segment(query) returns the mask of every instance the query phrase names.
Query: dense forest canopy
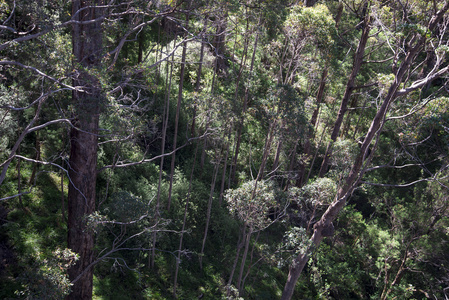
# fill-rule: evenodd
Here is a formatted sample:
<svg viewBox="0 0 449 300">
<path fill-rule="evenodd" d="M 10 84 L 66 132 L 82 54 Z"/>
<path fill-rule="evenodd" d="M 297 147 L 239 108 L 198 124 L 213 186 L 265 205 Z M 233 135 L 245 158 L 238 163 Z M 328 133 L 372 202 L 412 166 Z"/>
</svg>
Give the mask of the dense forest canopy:
<svg viewBox="0 0 449 300">
<path fill-rule="evenodd" d="M 80 0 L 0 0 L 0 299 L 444 299 L 449 298 L 449 60 L 449 1 L 412 0 L 256 0 L 160 0 L 156 1 Z"/>
</svg>

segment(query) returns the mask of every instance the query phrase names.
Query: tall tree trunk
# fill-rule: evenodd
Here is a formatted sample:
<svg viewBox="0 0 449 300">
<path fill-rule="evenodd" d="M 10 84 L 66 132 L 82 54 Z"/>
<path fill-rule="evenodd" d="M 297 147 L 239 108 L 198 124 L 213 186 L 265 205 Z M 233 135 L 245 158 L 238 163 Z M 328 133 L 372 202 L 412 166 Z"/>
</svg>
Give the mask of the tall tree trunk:
<svg viewBox="0 0 449 300">
<path fill-rule="evenodd" d="M 99 122 L 100 102 L 102 97 L 100 84 L 98 79 L 89 74 L 88 70 L 92 70 L 100 65 L 102 46 L 102 34 L 101 21 L 84 24 L 75 23 L 72 28 L 72 43 L 74 59 L 74 67 L 76 75 L 73 80 L 75 85 L 83 88 L 73 92 L 72 97 L 75 114 L 70 135 L 70 147 L 69 170 L 70 182 L 68 194 L 68 247 L 79 255 L 79 259 L 75 265 L 68 270 L 69 278 L 73 284 L 71 293 L 66 299 L 92 299 L 93 269 L 90 265 L 93 259 L 94 233 L 87 226 L 87 216 L 91 215 L 95 210 L 97 167 L 97 138 Z M 102 14 L 102 9 L 94 7 L 104 3 L 100 0 L 92 0 L 88 1 L 72 0 L 72 18 L 77 21 L 82 22 L 90 21 L 99 18 Z M 82 69 L 77 70 L 80 64 Z"/>
<path fill-rule="evenodd" d="M 310 123 L 312 127 L 308 133 L 305 143 L 303 152 L 303 156 L 300 161 L 298 178 L 297 180 L 297 184 L 300 188 L 305 184 L 306 180 L 306 166 L 307 162 L 311 156 L 311 140 L 313 140 L 316 129 L 316 125 L 317 123 L 320 106 L 324 97 L 324 92 L 326 84 L 327 77 L 328 75 L 328 71 L 327 67 L 322 71 L 321 79 L 319 87 L 316 98 L 316 106 L 313 112 Z"/>
<path fill-rule="evenodd" d="M 168 198 L 167 210 L 170 211 L 173 180 L 175 163 L 176 153 L 175 151 L 177 146 L 177 139 L 179 123 L 179 119 L 180 111 L 182 96 L 184 80 L 185 66 L 186 60 L 187 42 L 183 42 L 183 47 L 182 56 L 181 60 L 180 79 L 178 90 L 178 96 L 176 112 L 175 123 L 173 142 L 173 152 L 171 160 L 171 165 L 170 182 Z M 186 18 L 186 27 L 188 27 L 189 19 L 189 14 L 187 11 Z M 190 9 L 190 3 L 189 6 Z"/>
<path fill-rule="evenodd" d="M 273 140 L 275 127 L 276 127 L 277 121 L 275 120 L 270 126 L 270 127 L 264 148 L 264 152 L 261 164 L 259 168 L 258 175 L 257 175 L 251 197 L 251 201 L 254 200 L 258 185 L 258 182 L 264 178 L 264 172 L 267 160 L 271 151 L 271 145 Z M 249 248 L 250 239 L 254 229 L 245 222 L 244 226 L 248 228 L 247 234 L 243 236 L 243 240 L 245 244 L 245 247 L 241 262 L 239 275 L 236 287 L 239 291 L 239 295 L 241 296 L 243 289 L 242 280 L 244 272 L 244 269 Z"/>
<path fill-rule="evenodd" d="M 286 284 L 282 295 L 281 300 L 286 300 L 291 299 L 294 289 L 296 283 L 313 250 L 317 248 L 324 237 L 332 235 L 333 231 L 333 222 L 345 205 L 347 200 L 356 186 L 357 186 L 365 171 L 366 170 L 362 168 L 365 160 L 368 164 L 375 150 L 371 151 L 370 157 L 366 158 L 369 147 L 375 136 L 380 133 L 384 123 L 386 114 L 392 102 L 396 99 L 398 91 L 406 73 L 409 72 L 411 66 L 419 51 L 426 41 L 426 37 L 416 34 L 409 42 L 410 47 L 400 66 L 395 73 L 395 80 L 391 85 L 385 98 L 372 121 L 370 126 L 366 134 L 358 155 L 353 163 L 351 170 L 345 180 L 344 185 L 340 187 L 334 200 L 329 206 L 318 222 L 314 225 L 311 239 L 312 245 L 294 259 L 290 267 Z M 441 10 L 434 15 L 429 22 L 428 31 L 431 32 L 441 20 L 443 16 L 449 9 L 449 2 L 445 2 Z"/>
<path fill-rule="evenodd" d="M 226 71 L 226 61 L 225 57 L 226 45 L 226 34 L 228 22 L 227 20 L 228 16 L 228 11 L 227 7 L 223 7 L 223 15 L 219 15 L 214 26 L 216 26 L 216 31 L 212 43 L 213 48 L 213 53 L 215 56 L 215 60 L 216 70 L 219 72 Z"/>
<path fill-rule="evenodd" d="M 345 91 L 338 114 L 333 129 L 331 136 L 331 140 L 328 145 L 324 157 L 319 173 L 319 177 L 323 177 L 327 173 L 328 167 L 332 153 L 333 145 L 338 137 L 342 122 L 345 114 L 347 110 L 348 103 L 353 91 L 356 77 L 358 74 L 362 64 L 365 51 L 366 44 L 368 40 L 370 29 L 370 17 L 368 13 L 364 20 L 364 24 L 362 33 L 357 50 L 355 54 L 352 71 L 347 82 Z"/>
<path fill-rule="evenodd" d="M 188 192 L 187 194 L 184 213 L 183 222 L 180 238 L 177 257 L 176 262 L 175 273 L 174 277 L 173 298 L 177 298 L 176 292 L 177 288 L 177 283 L 178 277 L 179 267 L 181 260 L 181 255 L 183 244 L 183 238 L 186 226 L 187 217 L 188 213 L 189 201 L 190 201 L 192 185 L 194 172 L 196 164 L 198 149 L 199 145 L 197 142 L 195 150 L 194 159 L 190 176 Z"/>
<path fill-rule="evenodd" d="M 244 224 L 245 227 L 248 227 L 248 232 L 245 237 L 244 235 L 245 247 L 240 266 L 239 276 L 237 282 L 236 288 L 238 289 L 239 295 L 240 296 L 242 296 L 243 287 L 242 282 L 243 274 L 247 256 L 252 233 L 252 229 L 247 226 L 247 224 Z"/>
<path fill-rule="evenodd" d="M 213 201 L 213 193 L 214 195 L 216 181 L 219 169 L 219 162 L 217 162 L 214 169 L 213 179 L 212 180 L 209 198 L 206 217 L 206 222 L 204 234 L 203 238 L 201 251 L 199 257 L 200 270 L 201 268 L 202 270 L 202 264 L 204 253 L 205 246 L 207 238 L 209 227 L 210 222 L 211 212 Z"/>
<path fill-rule="evenodd" d="M 245 92 L 243 104 L 242 114 L 240 122 L 238 125 L 237 139 L 234 156 L 233 160 L 231 176 L 231 181 L 235 181 L 235 176 L 237 164 L 238 157 L 240 148 L 243 125 L 245 117 L 245 114 L 247 110 L 249 97 L 249 90 L 248 85 L 245 89 Z M 250 70 L 249 69 L 250 75 L 249 80 L 251 80 L 253 71 L 258 41 L 259 36 L 257 32 L 256 34 L 251 61 Z M 242 61 L 240 68 L 239 74 L 237 78 L 235 97 L 237 99 L 238 94 L 238 90 L 240 79 L 246 59 L 247 48 L 248 47 L 246 42 L 244 53 L 245 58 Z"/>
<path fill-rule="evenodd" d="M 160 200 L 162 180 L 164 160 L 165 149 L 166 137 L 167 130 L 169 117 L 170 99 L 170 95 L 172 80 L 173 66 L 174 62 L 174 58 L 173 56 L 170 65 L 167 61 L 166 70 L 166 82 L 169 82 L 165 92 L 166 98 L 164 110 L 164 118 L 162 126 L 161 156 L 162 155 L 160 163 L 158 185 L 156 207 L 156 221 L 159 217 L 160 213 Z M 149 256 L 149 264 L 151 268 L 154 268 L 155 257 L 155 253 L 157 237 L 157 231 L 154 231 L 152 235 L 152 243 L 151 256 Z M 170 66 L 170 71 L 167 70 Z"/>
<path fill-rule="evenodd" d="M 39 132 L 36 132 L 36 139 L 35 143 L 36 155 L 36 159 L 38 162 L 41 158 L 41 143 L 39 137 Z M 33 167 L 33 170 L 29 180 L 29 184 L 34 186 L 36 174 L 38 169 L 39 165 L 38 163 L 35 163 Z"/>
<path fill-rule="evenodd" d="M 200 51 L 200 55 L 199 64 L 197 72 L 197 76 L 195 86 L 195 92 L 197 98 L 200 89 L 201 77 L 201 76 L 203 64 L 205 43 L 206 42 L 202 41 Z M 193 110 L 193 114 L 191 128 L 191 133 L 190 133 L 192 137 L 195 135 L 196 119 L 197 104 L 195 103 L 198 101 L 195 101 Z M 207 15 L 204 19 L 203 34 L 205 34 L 207 29 L 208 16 Z"/>
<path fill-rule="evenodd" d="M 219 205 L 221 208 L 223 198 L 224 196 L 224 190 L 226 178 L 226 174 L 228 159 L 230 151 L 230 144 L 229 146 L 231 136 L 232 124 L 230 124 L 229 127 L 229 129 L 227 129 L 228 133 L 228 137 L 225 146 L 225 150 L 226 152 L 224 160 L 223 170 L 221 179 L 221 183 L 219 201 Z"/>
<path fill-rule="evenodd" d="M 21 177 L 21 159 L 18 159 L 17 166 L 17 184 L 19 204 L 21 209 L 25 211 L 25 208 L 23 204 L 22 198 L 22 194 Z M 17 150 L 17 154 L 20 155 L 20 145 L 19 148 Z"/>
<path fill-rule="evenodd" d="M 234 260 L 233 265 L 231 269 L 231 274 L 230 274 L 227 286 L 228 287 L 226 296 L 229 297 L 231 289 L 230 288 L 234 275 L 237 265 L 240 254 L 240 252 L 242 248 L 245 243 L 246 232 L 247 226 L 245 225 L 243 225 L 241 231 L 243 232 L 242 233 L 241 237 L 239 232 L 239 238 L 237 244 L 237 248 L 236 255 Z"/>
<path fill-rule="evenodd" d="M 254 253 L 257 248 L 257 244 L 260 236 L 261 231 L 259 230 L 254 241 L 251 251 L 249 265 L 245 275 L 242 280 L 241 285 L 242 291 L 245 284 L 245 282 L 249 275 L 252 268 L 255 264 L 261 260 L 262 260 L 263 256 L 257 261 L 253 264 Z"/>
</svg>

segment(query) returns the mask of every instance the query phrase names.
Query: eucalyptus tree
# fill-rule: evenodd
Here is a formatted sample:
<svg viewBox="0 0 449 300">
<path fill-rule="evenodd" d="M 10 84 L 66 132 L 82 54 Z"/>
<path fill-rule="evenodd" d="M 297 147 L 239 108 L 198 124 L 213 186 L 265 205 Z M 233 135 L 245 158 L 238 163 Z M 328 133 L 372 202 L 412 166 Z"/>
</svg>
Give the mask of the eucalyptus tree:
<svg viewBox="0 0 449 300">
<path fill-rule="evenodd" d="M 274 222 L 267 217 L 269 210 L 278 206 L 276 199 L 276 190 L 273 182 L 258 179 L 244 183 L 241 187 L 233 190 L 228 190 L 225 198 L 228 204 L 231 214 L 235 214 L 243 223 L 243 227 L 241 241 L 244 246 L 244 252 L 240 264 L 240 270 L 236 286 L 239 291 L 239 294 L 242 295 L 243 288 L 242 283 L 243 275 L 250 242 L 252 234 L 253 234 L 266 228 Z M 232 270 L 229 285 L 232 281 L 234 270 Z M 236 262 L 238 261 L 239 250 L 236 257 Z M 234 269 L 236 266 L 235 262 Z"/>
<path fill-rule="evenodd" d="M 4 97 L 2 101 L 2 122 L 8 121 L 10 112 L 24 112 L 31 116 L 23 130 L 14 141 L 10 141 L 9 154 L 2 157 L 0 184 L 4 184 L 11 161 L 18 160 L 59 168 L 65 172 L 69 181 L 68 204 L 68 237 L 67 246 L 79 255 L 77 263 L 68 270 L 70 280 L 73 285 L 69 299 L 90 299 L 92 295 L 93 266 L 99 261 L 94 258 L 94 230 L 88 225 L 95 221 L 97 178 L 98 169 L 97 161 L 100 138 L 102 145 L 134 139 L 137 133 L 136 128 L 129 131 L 114 132 L 110 135 L 100 133 L 99 125 L 107 110 L 113 107 L 117 111 L 124 109 L 141 109 L 146 98 L 141 96 L 140 91 L 135 94 L 124 92 L 136 75 L 144 71 L 135 66 L 115 77 L 116 65 L 122 67 L 126 64 L 121 56 L 122 50 L 130 40 L 130 35 L 138 36 L 142 29 L 174 11 L 176 6 L 164 6 L 144 5 L 138 1 L 125 3 L 98 0 L 86 1 L 72 0 L 71 7 L 67 3 L 51 2 L 40 7 L 35 3 L 24 1 L 15 1 L 9 5 L 8 13 L 2 14 L 1 41 L 2 59 L 0 63 L 3 75 L 7 75 L 11 91 L 23 89 L 30 97 L 18 103 L 11 97 Z M 64 154 L 47 161 L 45 157 L 34 159 L 17 152 L 26 136 L 33 132 L 41 131 L 58 124 L 68 124 L 70 131 L 70 145 L 62 145 L 70 149 L 66 170 L 58 160 L 66 160 Z M 145 160 L 128 163 L 116 157 L 112 165 L 103 166 L 102 170 L 144 163 Z M 17 54 L 31 50 L 41 43 L 48 45 L 35 57 Z M 170 53 L 147 67 L 153 68 L 169 57 Z M 117 40 L 108 39 L 110 34 L 119 36 Z M 124 19 L 129 20 L 126 26 L 120 26 Z M 9 199 L 21 195 L 10 195 L 2 199 Z M 137 63 L 144 62 L 141 56 Z M 46 123 L 38 124 L 41 118 Z M 51 111 L 42 117 L 44 111 Z M 5 88 L 2 95 L 7 96 Z M 27 9 L 34 12 L 27 14 Z"/>
<path fill-rule="evenodd" d="M 103 97 L 99 80 L 93 73 L 100 65 L 102 53 L 102 35 L 101 22 L 104 17 L 104 3 L 100 1 L 83 2 L 74 0 L 72 4 L 72 18 L 75 22 L 72 26 L 72 46 L 74 58 L 74 69 L 73 86 L 81 87 L 72 92 L 72 101 L 74 108 L 73 118 L 71 122 L 72 128 L 70 136 L 70 144 L 69 171 L 68 175 L 71 181 L 68 197 L 68 248 L 80 255 L 80 260 L 69 271 L 69 277 L 74 285 L 68 299 L 88 299 L 92 297 L 93 281 L 93 269 L 89 266 L 93 260 L 94 233 L 85 226 L 85 218 L 95 212 L 98 139 L 100 110 L 101 101 Z"/>
<path fill-rule="evenodd" d="M 388 114 L 395 113 L 392 109 L 395 102 L 414 91 L 421 89 L 436 79 L 446 74 L 449 69 L 441 59 L 436 62 L 434 66 L 425 76 L 417 78 L 413 73 L 414 68 L 420 64 L 422 59 L 419 55 L 423 49 L 434 52 L 437 57 L 442 57 L 441 47 L 447 44 L 446 24 L 449 7 L 449 2 L 446 1 L 437 5 L 424 5 L 426 13 L 425 17 L 413 19 L 414 23 L 413 29 L 404 31 L 405 36 L 402 40 L 402 34 L 395 40 L 389 35 L 395 32 L 399 33 L 394 26 L 386 28 L 385 24 L 376 23 L 383 30 L 392 30 L 387 32 L 387 37 L 390 48 L 396 58 L 393 62 L 392 69 L 393 80 L 389 82 L 387 91 L 378 104 L 377 109 L 366 132 L 358 154 L 352 164 L 350 172 L 345 176 L 343 184 L 339 187 L 334 199 L 319 220 L 314 224 L 309 246 L 305 249 L 295 258 L 290 266 L 287 281 L 283 292 L 282 299 L 290 299 L 293 294 L 295 285 L 311 254 L 326 236 L 333 235 L 333 223 L 356 187 L 360 184 L 362 178 L 366 172 L 375 152 L 383 128 L 388 119 Z M 411 13 L 411 9 L 416 9 L 415 13 L 420 9 L 419 4 L 415 7 L 404 7 L 404 14 Z M 404 15 L 403 22 L 411 22 L 411 19 Z M 383 4 L 375 2 L 377 9 L 381 9 Z M 374 145 L 370 148 L 374 140 Z"/>
</svg>

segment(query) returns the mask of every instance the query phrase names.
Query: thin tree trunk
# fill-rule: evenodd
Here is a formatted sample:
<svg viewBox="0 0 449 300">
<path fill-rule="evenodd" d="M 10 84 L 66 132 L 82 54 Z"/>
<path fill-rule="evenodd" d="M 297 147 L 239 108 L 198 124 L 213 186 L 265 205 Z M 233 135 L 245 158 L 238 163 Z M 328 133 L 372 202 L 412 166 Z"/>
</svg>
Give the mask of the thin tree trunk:
<svg viewBox="0 0 449 300">
<path fill-rule="evenodd" d="M 100 103 L 102 96 L 99 80 L 84 70 L 78 70 L 77 75 L 73 80 L 75 86 L 82 86 L 82 90 L 73 91 L 72 96 L 75 114 L 70 136 L 70 143 L 69 172 L 70 182 L 68 194 L 68 247 L 79 255 L 79 259 L 75 265 L 68 270 L 69 277 L 73 285 L 71 294 L 66 299 L 92 299 L 93 269 L 90 265 L 93 260 L 94 234 L 92 230 L 87 227 L 86 217 L 92 214 L 95 210 L 97 167 L 97 152 L 98 146 L 97 139 L 99 123 Z M 102 46 L 102 34 L 101 21 L 84 24 L 73 24 L 72 31 L 72 43 L 74 59 L 74 69 L 79 64 L 88 69 L 94 69 L 100 65 Z M 88 1 L 72 0 L 72 16 L 76 21 L 83 22 L 97 19 L 102 16 L 103 10 L 94 6 L 102 5 L 103 1 Z"/>
<path fill-rule="evenodd" d="M 232 167 L 231 177 L 231 181 L 235 181 L 235 175 L 240 146 L 241 142 L 241 138 L 244 120 L 245 120 L 245 114 L 247 110 L 249 97 L 249 90 L 248 85 L 245 89 L 245 92 L 243 104 L 242 114 L 240 122 L 238 125 L 238 129 L 236 146 L 235 151 Z M 250 75 L 248 80 L 252 80 L 252 74 L 254 66 L 255 59 L 258 42 L 259 35 L 257 32 L 256 34 L 251 61 L 250 70 L 249 69 Z M 245 59 L 242 59 L 242 66 L 241 64 L 239 75 L 237 79 L 237 84 L 235 96 L 235 99 L 237 99 L 238 93 L 238 88 L 241 74 L 243 70 L 244 62 L 246 59 L 246 54 Z M 244 51 L 245 55 L 247 51 L 247 44 Z"/>
<path fill-rule="evenodd" d="M 213 178 L 212 180 L 209 198 L 207 212 L 205 229 L 203 238 L 201 251 L 199 257 L 200 270 L 201 268 L 202 270 L 202 262 L 204 254 L 205 245 L 208 233 L 210 220 L 212 206 L 213 198 L 213 194 L 215 189 L 215 185 L 219 168 L 219 162 L 215 165 Z"/>
<path fill-rule="evenodd" d="M 323 160 L 319 173 L 319 177 L 324 177 L 328 170 L 328 167 L 332 153 L 333 145 L 338 137 L 342 122 L 345 114 L 347 110 L 348 103 L 353 91 L 356 77 L 358 74 L 362 64 L 365 51 L 366 44 L 368 40 L 371 26 L 370 25 L 370 17 L 368 13 L 364 20 L 364 25 L 362 33 L 356 53 L 354 59 L 352 71 L 347 82 L 345 91 L 335 123 L 333 129 L 331 136 L 331 140 L 328 145 Z"/>
<path fill-rule="evenodd" d="M 224 162 L 223 171 L 221 180 L 220 195 L 219 202 L 219 206 L 221 206 L 224 195 L 224 189 L 225 185 L 226 177 L 227 164 L 230 150 L 229 148 L 230 148 L 229 144 L 231 133 L 232 124 L 231 124 L 229 129 L 228 130 L 228 140 L 226 144 L 226 152 Z"/>
<path fill-rule="evenodd" d="M 177 146 L 177 139 L 179 123 L 180 108 L 181 106 L 183 88 L 185 68 L 186 58 L 187 42 L 183 42 L 183 47 L 182 56 L 181 60 L 180 79 L 178 90 L 178 96 L 176 112 L 175 123 L 173 142 L 173 150 L 175 150 Z M 168 198 L 167 210 L 170 211 L 172 191 L 174 171 L 175 164 L 176 152 L 174 151 L 172 155 L 171 162 L 170 182 Z M 188 26 L 190 13 L 186 13 L 186 27 Z"/>
<path fill-rule="evenodd" d="M 170 100 L 170 95 L 172 80 L 173 66 L 174 62 L 174 58 L 173 56 L 170 64 L 167 63 L 166 77 L 166 81 L 170 82 L 166 88 L 166 98 L 164 110 L 164 119 L 162 127 L 161 155 L 165 154 L 166 133 L 167 132 L 169 116 Z M 156 204 L 156 221 L 159 217 L 160 203 L 160 196 L 162 180 L 164 160 L 164 156 L 162 156 L 160 161 L 158 185 L 157 197 Z M 157 231 L 154 231 L 152 238 L 152 243 L 151 256 L 149 256 L 149 264 L 151 268 L 154 268 L 155 257 L 155 253 L 157 237 Z M 167 71 L 170 66 L 170 72 Z"/>
<path fill-rule="evenodd" d="M 25 211 L 25 207 L 24 207 L 22 199 L 22 195 L 21 176 L 21 160 L 19 157 L 17 164 L 17 180 L 18 196 L 20 208 L 24 211 Z M 17 150 L 17 154 L 20 155 L 20 145 L 19 148 Z"/>
<path fill-rule="evenodd" d="M 67 222 L 65 203 L 64 188 L 64 172 L 62 169 L 60 172 L 60 180 L 61 198 L 61 212 L 63 220 L 63 222 Z M 63 169 L 64 165 L 64 161 L 62 158 L 61 166 Z"/>
<path fill-rule="evenodd" d="M 39 137 L 39 132 L 36 132 L 36 139 L 35 143 L 36 153 L 36 159 L 38 162 L 41 158 L 41 143 Z M 36 175 L 39 165 L 38 163 L 34 163 L 33 170 L 29 180 L 29 184 L 32 185 L 34 185 Z"/>
<path fill-rule="evenodd" d="M 237 133 L 236 142 L 234 151 L 233 163 L 231 164 L 230 181 L 235 183 L 235 176 L 237 167 L 237 163 L 239 152 L 241 141 L 241 137 L 245 115 L 247 108 L 247 99 L 248 101 L 247 93 L 247 89 L 245 89 L 245 93 L 240 121 L 237 125 L 238 126 Z M 248 42 L 249 38 L 246 36 L 244 45 L 244 49 L 243 54 L 236 81 L 235 95 L 234 97 L 237 102 L 238 97 L 239 87 L 244 66 L 245 66 L 247 57 L 248 47 Z M 249 21 L 247 18 L 246 35 L 248 35 L 249 29 Z M 256 34 L 255 47 L 257 44 L 257 36 Z M 252 72 L 252 69 L 249 71 Z"/>
<path fill-rule="evenodd" d="M 317 123 L 320 106 L 323 100 L 325 87 L 328 74 L 327 66 L 322 72 L 321 79 L 319 87 L 316 98 L 316 106 L 313 113 L 310 121 L 312 128 L 308 133 L 305 143 L 303 153 L 303 157 L 300 161 L 298 178 L 297 182 L 297 186 L 302 187 L 307 181 L 306 174 L 306 166 L 307 162 L 311 155 L 311 140 L 313 140 L 315 132 L 317 127 Z"/>
<path fill-rule="evenodd" d="M 246 260 L 247 254 L 248 254 L 250 239 L 251 239 L 252 231 L 250 227 L 247 234 L 245 237 L 245 246 L 244 251 L 241 262 L 240 267 L 239 276 L 237 282 L 236 288 L 237 288 L 239 292 L 239 296 L 243 296 L 242 295 L 243 286 L 241 285 L 244 271 Z M 247 223 L 243 226 L 247 227 Z"/>
<path fill-rule="evenodd" d="M 273 133 L 276 126 L 277 121 L 274 121 L 271 125 L 268 134 L 264 148 L 264 152 L 262 160 L 255 183 L 252 193 L 251 198 L 253 200 L 255 196 L 257 190 L 258 182 L 263 179 L 263 176 L 267 159 L 269 155 L 274 134 Z M 253 229 L 248 226 L 245 221 L 244 227 L 248 227 L 248 232 L 246 236 L 244 236 L 245 247 L 241 262 L 239 275 L 236 287 L 239 291 L 240 296 L 242 292 L 243 286 L 241 285 L 244 271 L 245 264 L 248 252 L 250 239 L 253 232 Z"/>
<path fill-rule="evenodd" d="M 246 280 L 249 275 L 251 270 L 254 265 L 262 259 L 261 257 L 257 262 L 253 264 L 254 252 L 256 248 L 256 245 L 260 236 L 261 231 L 259 230 L 256 237 L 251 250 L 250 259 L 249 265 L 246 273 L 242 280 L 241 287 L 242 291 L 243 290 L 245 283 Z"/>
<path fill-rule="evenodd" d="M 240 254 L 240 252 L 245 242 L 246 232 L 247 227 L 245 226 L 243 226 L 242 235 L 240 236 L 239 234 L 239 239 L 237 243 L 237 249 L 235 258 L 233 263 L 233 267 L 232 267 L 230 276 L 228 281 L 228 285 L 227 296 L 229 296 L 230 292 L 230 287 L 232 283 L 233 278 L 237 265 Z"/>
<path fill-rule="evenodd" d="M 281 153 L 282 145 L 282 138 L 281 136 L 277 144 L 275 158 L 272 169 L 272 172 L 275 172 L 277 169 L 279 165 L 280 153 Z"/>
<path fill-rule="evenodd" d="M 186 223 L 188 211 L 188 207 L 190 199 L 192 185 L 195 166 L 196 166 L 196 162 L 198 150 L 198 144 L 199 146 L 198 142 L 195 149 L 194 159 L 190 176 L 189 185 L 187 196 L 184 213 L 183 222 L 181 233 L 178 250 L 178 253 L 176 261 L 175 273 L 174 280 L 173 297 L 177 299 L 176 293 L 177 287 L 177 283 L 180 261 L 181 263 L 181 254 L 183 243 L 183 238 L 186 226 Z"/>
<path fill-rule="evenodd" d="M 201 78 L 202 69 L 204 57 L 204 53 L 205 43 L 206 42 L 202 41 L 200 51 L 200 55 L 199 64 L 198 68 L 196 81 L 195 85 L 195 89 L 196 97 L 198 97 L 199 92 L 200 88 Z M 195 100 L 193 111 L 193 114 L 191 128 L 191 136 L 195 136 L 196 117 L 197 105 Z M 206 33 L 207 27 L 208 16 L 206 16 L 204 20 L 203 33 Z"/>
<path fill-rule="evenodd" d="M 210 95 L 207 100 L 207 105 L 209 108 L 210 104 L 210 100 L 213 96 L 217 71 L 217 61 L 215 61 L 214 71 L 210 90 L 209 95 L 210 93 Z M 206 134 L 203 140 L 203 144 L 200 162 L 200 168 L 203 168 L 205 160 L 206 154 L 206 150 L 208 142 L 208 137 Z M 210 119 L 210 112 L 208 108 L 206 115 L 206 123 L 204 132 L 207 133 L 208 129 L 209 129 Z"/>
</svg>

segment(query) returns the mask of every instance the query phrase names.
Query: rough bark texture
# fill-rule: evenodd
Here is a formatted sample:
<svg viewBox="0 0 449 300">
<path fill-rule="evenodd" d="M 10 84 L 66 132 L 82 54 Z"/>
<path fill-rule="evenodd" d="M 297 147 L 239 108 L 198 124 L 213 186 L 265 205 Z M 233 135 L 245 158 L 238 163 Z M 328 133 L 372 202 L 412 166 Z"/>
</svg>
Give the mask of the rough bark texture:
<svg viewBox="0 0 449 300">
<path fill-rule="evenodd" d="M 344 184 L 338 191 L 335 199 L 320 219 L 314 226 L 311 239 L 312 245 L 303 253 L 297 256 L 293 261 L 290 267 L 288 277 L 281 299 L 286 300 L 291 299 L 294 291 L 295 285 L 313 249 L 316 249 L 331 227 L 338 214 L 345 205 L 347 200 L 363 175 L 364 171 L 363 166 L 370 144 L 382 128 L 387 111 L 391 104 L 397 97 L 399 87 L 403 80 L 405 75 L 409 70 L 414 60 L 425 42 L 426 37 L 417 34 L 409 43 L 410 46 L 406 56 L 395 74 L 395 79 L 390 88 L 382 104 L 379 108 L 374 118 L 362 144 L 360 151 Z M 436 13 L 429 22 L 428 30 L 432 31 L 449 9 L 449 2 L 446 2 L 441 10 Z M 365 161 L 369 162 L 370 158 Z"/>
<path fill-rule="evenodd" d="M 226 33 L 228 25 L 227 14 L 227 9 L 224 9 L 225 13 L 223 15 L 219 15 L 214 25 L 217 29 L 212 42 L 213 54 L 216 58 L 215 59 L 215 64 L 218 72 L 222 72 L 226 71 L 227 66 L 226 65 L 226 60 L 225 56 L 226 48 Z"/>
<path fill-rule="evenodd" d="M 71 132 L 70 137 L 70 143 L 69 174 L 71 182 L 68 193 L 68 247 L 80 256 L 76 265 L 69 269 L 69 277 L 73 284 L 72 292 L 66 299 L 92 299 L 92 292 L 93 270 L 90 266 L 93 259 L 94 233 L 86 227 L 86 217 L 95 211 L 97 160 L 97 139 L 101 93 L 100 85 L 98 79 L 89 74 L 89 70 L 95 68 L 99 63 L 102 46 L 101 39 L 101 22 L 95 22 L 88 24 L 74 24 L 72 30 L 72 41 L 74 60 L 75 77 L 73 81 L 74 85 L 80 87 L 79 91 L 74 91 L 72 97 L 75 115 Z M 72 0 L 72 14 L 77 21 L 86 21 L 96 19 L 101 16 L 102 11 L 94 6 L 103 4 L 101 0 L 83 1 Z"/>
</svg>

